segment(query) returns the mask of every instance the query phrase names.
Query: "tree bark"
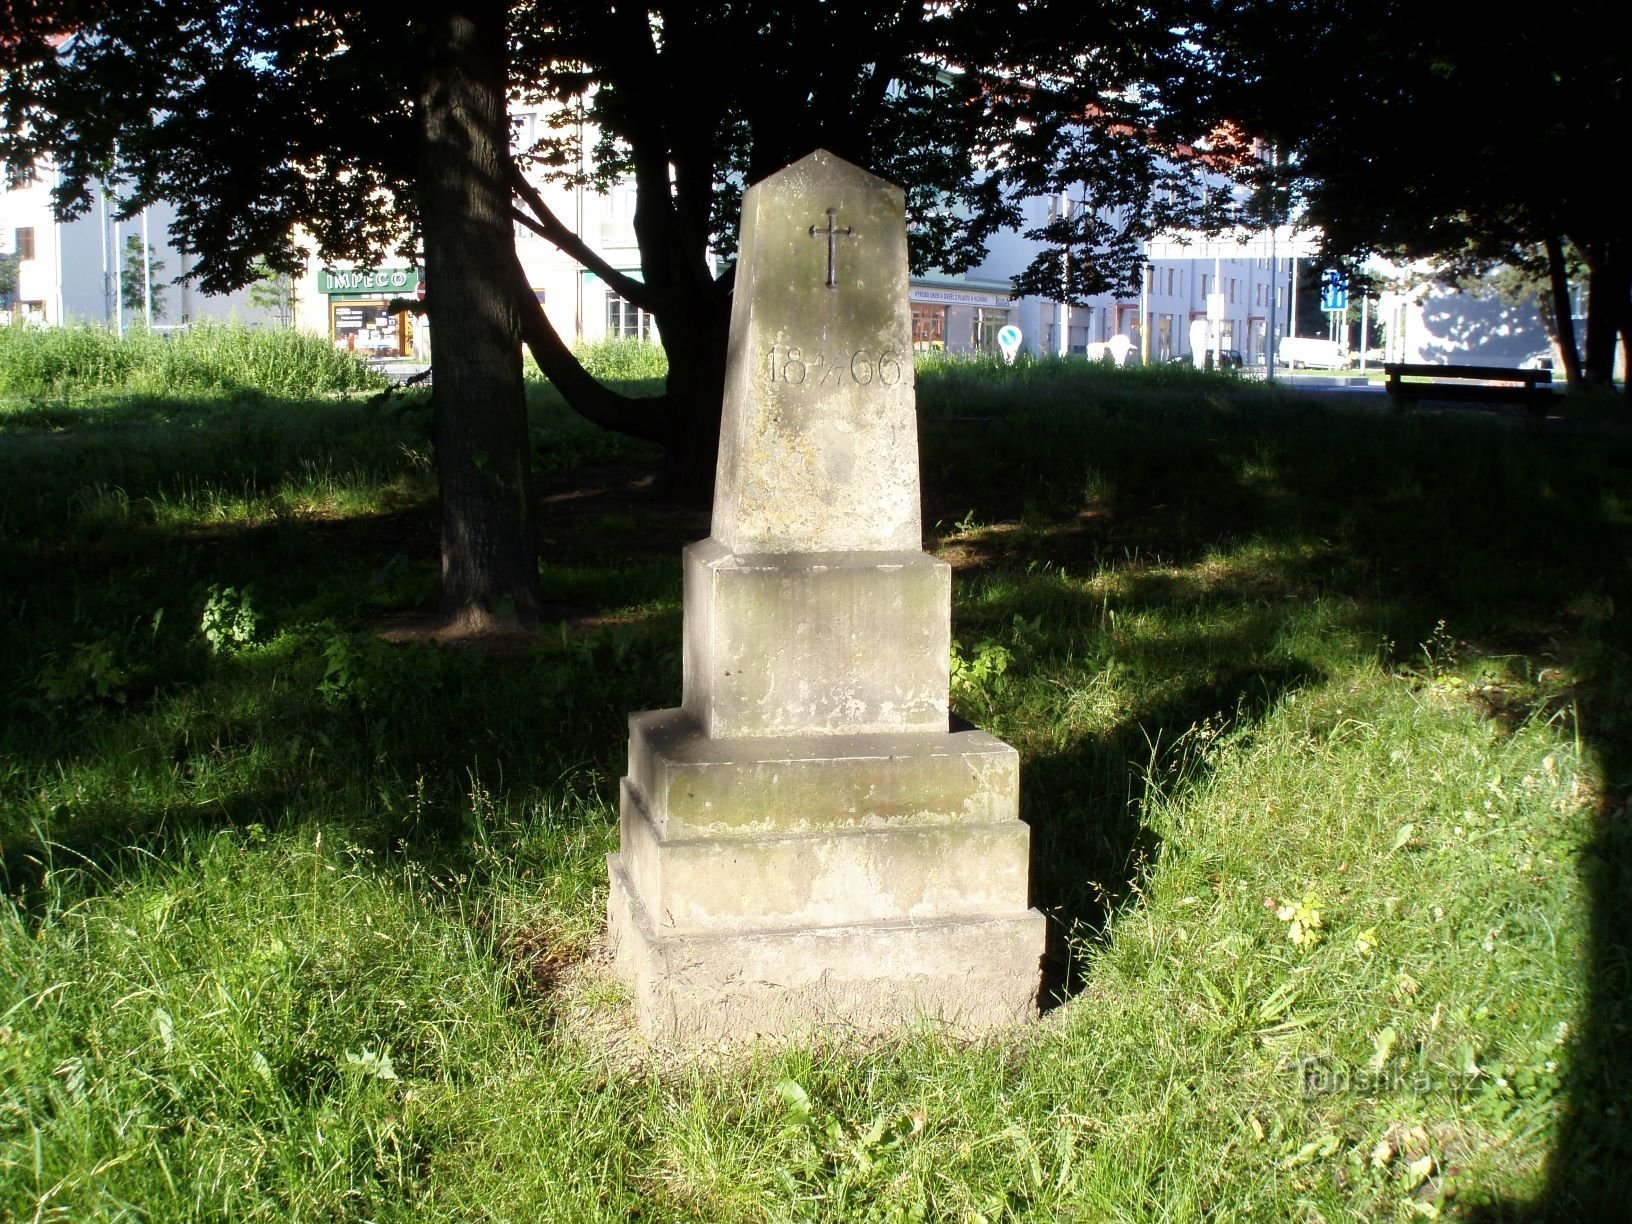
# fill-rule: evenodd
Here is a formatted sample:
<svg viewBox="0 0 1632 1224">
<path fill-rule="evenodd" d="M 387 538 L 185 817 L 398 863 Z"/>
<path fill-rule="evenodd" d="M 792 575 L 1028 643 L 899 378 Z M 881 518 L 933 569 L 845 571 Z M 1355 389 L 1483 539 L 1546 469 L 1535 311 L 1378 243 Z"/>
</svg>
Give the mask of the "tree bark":
<svg viewBox="0 0 1632 1224">
<path fill-rule="evenodd" d="M 1564 362 L 1567 386 L 1574 391 L 1584 385 L 1579 347 L 1576 338 L 1572 310 L 1572 304 L 1562 241 L 1558 236 L 1549 235 L 1545 241 L 1552 307 L 1552 316 L 1555 321 L 1557 346 Z"/>
<path fill-rule="evenodd" d="M 434 366 L 433 435 L 438 467 L 443 585 L 441 608 L 450 631 L 469 632 L 536 620 L 540 603 L 531 473 L 520 346 L 521 320 L 510 282 L 515 256 L 511 211 L 506 84 L 506 5 L 485 0 L 443 4 L 427 22 L 423 82 L 416 100 L 419 183 Z"/>
<path fill-rule="evenodd" d="M 706 301 L 685 312 L 658 318 L 670 364 L 665 393 L 671 427 L 658 484 L 664 493 L 686 504 L 705 507 L 712 504 L 724 394 L 728 348 L 729 311 Z"/>
<path fill-rule="evenodd" d="M 1610 386 L 1613 382 L 1616 341 L 1632 300 L 1632 273 L 1613 242 L 1591 247 L 1580 246 L 1589 270 L 1584 379 L 1590 385 Z"/>
</svg>

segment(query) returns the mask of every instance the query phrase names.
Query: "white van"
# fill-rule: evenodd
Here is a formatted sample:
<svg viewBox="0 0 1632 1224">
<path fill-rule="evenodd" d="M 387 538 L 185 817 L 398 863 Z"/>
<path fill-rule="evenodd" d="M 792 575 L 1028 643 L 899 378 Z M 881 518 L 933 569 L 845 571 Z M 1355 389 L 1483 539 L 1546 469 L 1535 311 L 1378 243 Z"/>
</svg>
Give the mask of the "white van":
<svg viewBox="0 0 1632 1224">
<path fill-rule="evenodd" d="M 1346 369 L 1353 363 L 1346 349 L 1336 341 L 1311 337 L 1285 337 L 1280 340 L 1277 350 L 1277 364 L 1293 368 Z"/>
</svg>

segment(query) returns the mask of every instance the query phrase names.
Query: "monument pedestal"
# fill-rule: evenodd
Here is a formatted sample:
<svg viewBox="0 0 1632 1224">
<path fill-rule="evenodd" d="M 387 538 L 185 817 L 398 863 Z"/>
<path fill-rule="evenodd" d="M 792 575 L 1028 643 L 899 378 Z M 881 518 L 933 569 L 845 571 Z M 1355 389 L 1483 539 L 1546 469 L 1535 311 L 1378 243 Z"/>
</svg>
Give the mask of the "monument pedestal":
<svg viewBox="0 0 1632 1224">
<path fill-rule="evenodd" d="M 745 192 L 711 537 L 685 550 L 684 692 L 680 709 L 632 715 L 628 775 L 622 783 L 620 852 L 609 857 L 609 934 L 619 972 L 632 984 L 639 1027 L 653 1037 L 685 1040 L 833 1030 L 878 1032 L 926 1021 L 967 1033 L 1034 1014 L 1045 919 L 1028 905 L 1029 830 L 1018 818 L 1018 754 L 985 732 L 949 729 L 950 567 L 922 552 L 903 199 L 899 189 L 819 151 Z"/>
<path fill-rule="evenodd" d="M 629 769 L 621 795 L 621 853 L 609 856 L 611 940 L 619 973 L 633 986 L 640 1027 L 651 1037 L 738 1037 L 829 1028 L 876 1033 L 927 1020 L 963 1033 L 1023 1019 L 1034 1011 L 1044 919 L 1027 907 L 1028 829 L 1017 818 L 1018 761 L 1014 750 L 980 730 L 710 739 L 685 709 L 632 715 Z"/>
</svg>

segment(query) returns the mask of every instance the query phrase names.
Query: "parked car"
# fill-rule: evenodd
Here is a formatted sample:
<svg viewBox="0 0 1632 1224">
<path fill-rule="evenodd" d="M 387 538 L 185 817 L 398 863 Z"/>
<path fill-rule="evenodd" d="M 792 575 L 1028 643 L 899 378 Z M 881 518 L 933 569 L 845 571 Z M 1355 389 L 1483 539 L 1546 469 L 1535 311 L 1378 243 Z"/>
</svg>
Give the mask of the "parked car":
<svg viewBox="0 0 1632 1224">
<path fill-rule="evenodd" d="M 1309 368 L 1316 369 L 1347 369 L 1354 361 L 1344 347 L 1335 341 L 1311 337 L 1286 337 L 1280 340 L 1277 350 L 1277 364 L 1295 369 Z"/>
<path fill-rule="evenodd" d="M 1239 369 L 1244 366 L 1244 358 L 1242 353 L 1235 349 L 1224 349 L 1219 352 L 1218 363 L 1222 368 L 1230 368 Z M 1181 365 L 1195 365 L 1195 360 L 1191 353 L 1175 353 L 1167 359 L 1168 364 Z M 1205 368 L 1206 353 L 1202 357 L 1203 368 Z"/>
</svg>

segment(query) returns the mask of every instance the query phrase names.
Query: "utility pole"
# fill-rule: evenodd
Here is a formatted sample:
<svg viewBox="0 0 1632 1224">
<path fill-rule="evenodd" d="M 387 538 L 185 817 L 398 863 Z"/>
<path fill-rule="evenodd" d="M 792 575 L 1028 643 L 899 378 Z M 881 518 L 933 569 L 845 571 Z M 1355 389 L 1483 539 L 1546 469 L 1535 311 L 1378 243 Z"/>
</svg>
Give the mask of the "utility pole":
<svg viewBox="0 0 1632 1224">
<path fill-rule="evenodd" d="M 116 217 L 113 224 L 113 298 L 115 331 L 118 336 L 123 337 L 124 333 L 123 310 L 123 268 L 124 260 L 120 240 L 122 236 L 120 232 L 120 224 Z"/>
<path fill-rule="evenodd" d="M 1070 305 L 1068 299 L 1071 287 L 1070 248 L 1067 242 L 1062 244 L 1062 292 L 1065 296 L 1057 306 L 1057 322 L 1056 351 L 1061 358 L 1069 355 L 1070 348 L 1069 341 Z M 1068 192 L 1062 188 L 1059 200 L 1059 216 L 1069 225 L 1070 203 Z"/>
<path fill-rule="evenodd" d="M 1297 268 L 1298 260 L 1295 248 L 1290 260 L 1289 291 L 1289 312 L 1288 327 L 1289 337 L 1296 337 L 1297 317 Z"/>
<path fill-rule="evenodd" d="M 1278 343 L 1279 267 L 1278 263 L 1277 242 L 1280 217 L 1278 178 L 1278 145 L 1271 145 L 1270 215 L 1270 256 L 1268 338 L 1265 357 L 1266 363 L 1266 381 L 1274 382 Z"/>
<path fill-rule="evenodd" d="M 1367 355 L 1369 347 L 1369 295 L 1363 288 L 1361 298 L 1361 350 L 1359 367 L 1362 373 L 1366 372 L 1368 367 Z"/>
<path fill-rule="evenodd" d="M 149 210 L 144 206 L 141 216 L 141 226 L 143 285 L 144 326 L 150 330 L 152 326 L 152 289 L 151 256 L 149 236 Z"/>
<path fill-rule="evenodd" d="M 101 284 L 104 297 L 104 325 L 113 317 L 112 302 L 110 297 L 112 284 L 109 265 L 109 239 L 105 187 L 99 183 L 97 190 L 102 275 Z"/>
</svg>

